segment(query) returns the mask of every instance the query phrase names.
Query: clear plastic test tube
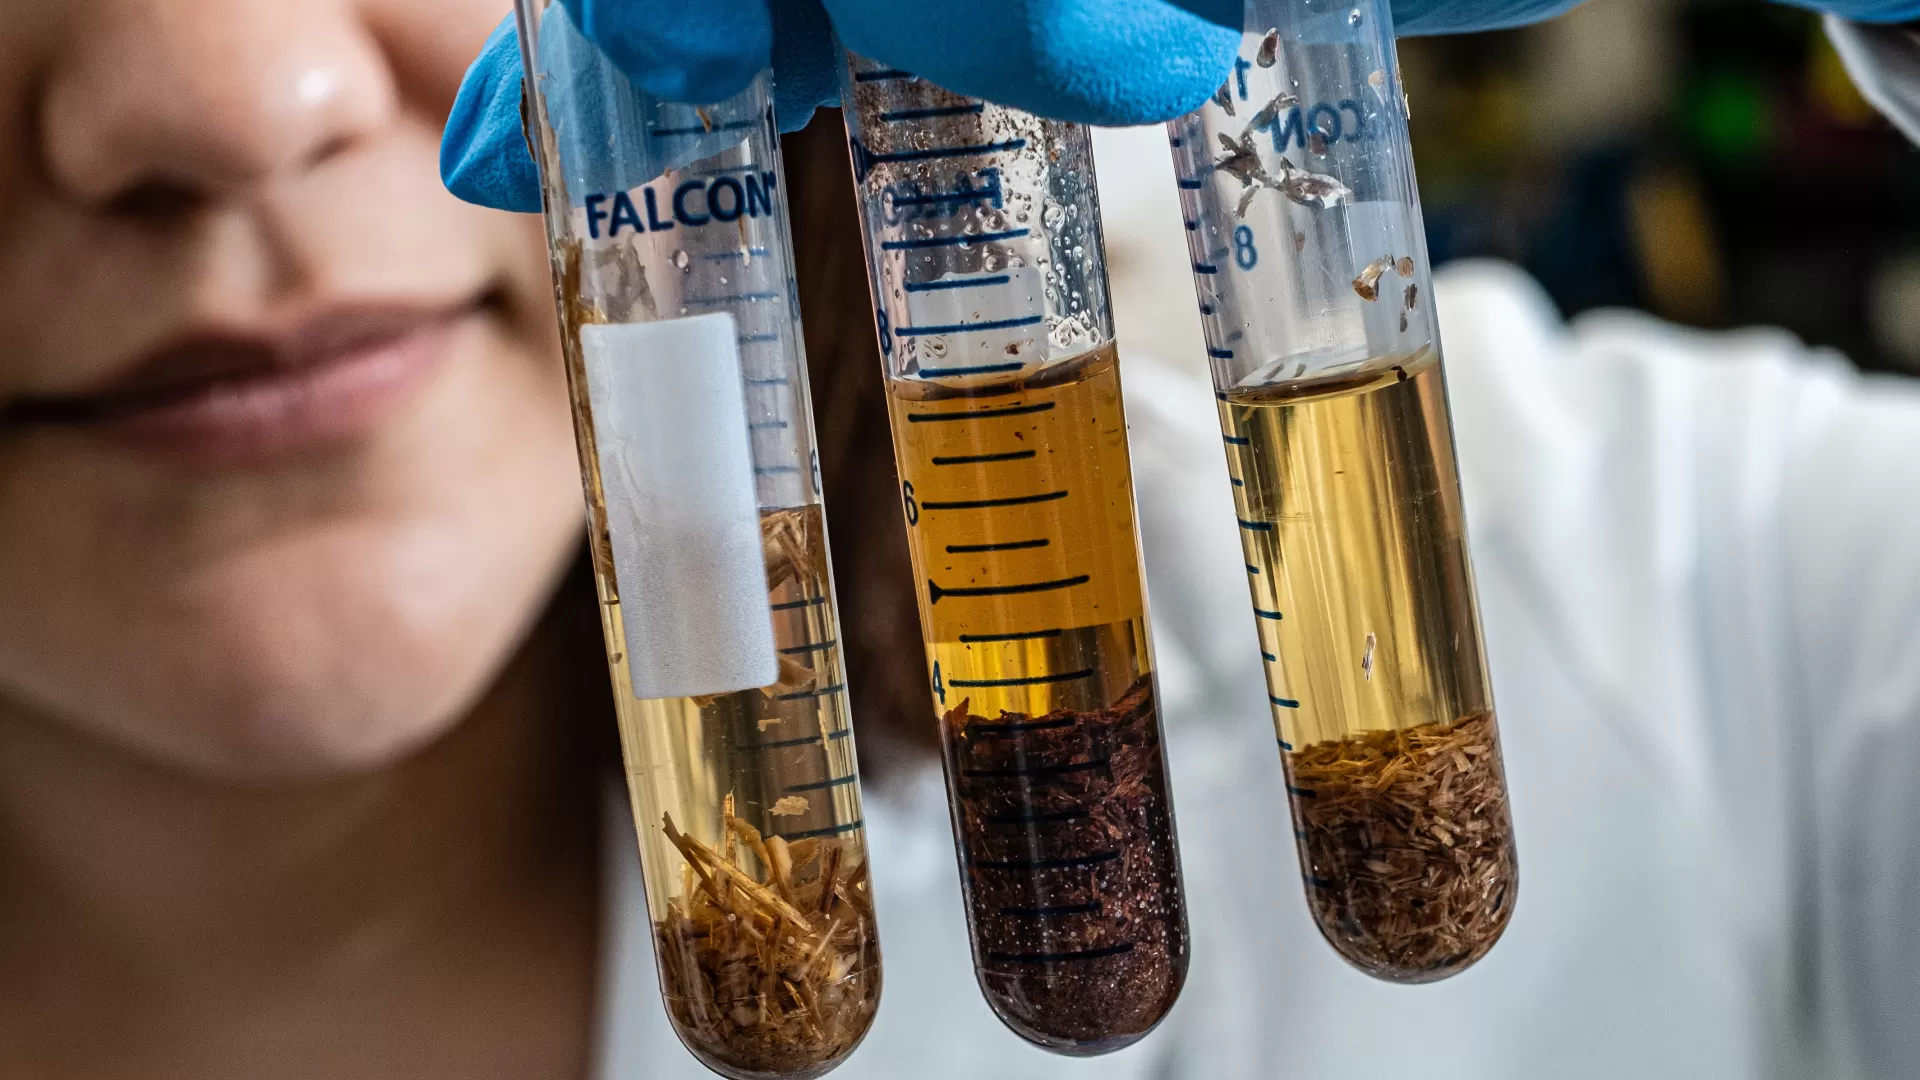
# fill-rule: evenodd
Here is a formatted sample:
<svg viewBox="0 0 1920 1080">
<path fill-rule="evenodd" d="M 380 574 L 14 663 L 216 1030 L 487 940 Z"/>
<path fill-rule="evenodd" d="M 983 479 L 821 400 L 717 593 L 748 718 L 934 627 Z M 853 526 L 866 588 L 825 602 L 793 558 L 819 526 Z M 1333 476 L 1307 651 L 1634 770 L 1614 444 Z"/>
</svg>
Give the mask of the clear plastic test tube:
<svg viewBox="0 0 1920 1080">
<path fill-rule="evenodd" d="M 844 94 L 933 698 L 939 723 L 978 979 L 993 1010 L 1017 1033 L 1048 1050 L 1100 1054 L 1140 1039 L 1167 1013 L 1185 980 L 1187 929 L 1158 716 L 1130 467 L 1088 132 L 949 92 L 918 78 L 854 56 Z"/>
<path fill-rule="evenodd" d="M 668 1013 L 685 1045 L 713 1070 L 734 1078 L 818 1076 L 840 1062 L 867 1033 L 880 995 L 881 970 L 792 266 L 785 194 L 766 74 L 734 99 L 705 107 L 659 102 L 634 88 L 549 0 L 518 0 L 518 15 L 530 90 L 529 131 L 539 162 L 622 745 Z"/>
<path fill-rule="evenodd" d="M 1441 979 L 1477 962 L 1504 932 L 1516 897 L 1516 865 L 1506 788 L 1482 643 L 1403 98 L 1388 0 L 1250 0 L 1241 58 L 1213 102 L 1169 125 L 1243 545 L 1310 906 L 1324 935 L 1345 958 L 1374 976 L 1407 983 Z"/>
</svg>

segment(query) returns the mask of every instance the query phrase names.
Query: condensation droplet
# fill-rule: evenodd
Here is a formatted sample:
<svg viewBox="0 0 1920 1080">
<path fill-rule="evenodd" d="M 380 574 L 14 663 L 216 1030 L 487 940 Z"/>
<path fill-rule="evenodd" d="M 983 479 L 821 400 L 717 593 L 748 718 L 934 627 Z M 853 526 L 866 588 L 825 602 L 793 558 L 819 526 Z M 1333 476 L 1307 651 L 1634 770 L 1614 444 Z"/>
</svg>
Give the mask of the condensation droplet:
<svg viewBox="0 0 1920 1080">
<path fill-rule="evenodd" d="M 683 249 L 678 249 L 672 253 L 670 258 L 673 265 L 683 271 L 688 269 L 690 265 L 690 257 L 687 251 Z"/>
<path fill-rule="evenodd" d="M 1350 13 L 1348 17 L 1348 21 L 1351 26 L 1357 27 L 1361 25 L 1363 21 L 1363 16 L 1361 10 L 1355 7 Z"/>
</svg>

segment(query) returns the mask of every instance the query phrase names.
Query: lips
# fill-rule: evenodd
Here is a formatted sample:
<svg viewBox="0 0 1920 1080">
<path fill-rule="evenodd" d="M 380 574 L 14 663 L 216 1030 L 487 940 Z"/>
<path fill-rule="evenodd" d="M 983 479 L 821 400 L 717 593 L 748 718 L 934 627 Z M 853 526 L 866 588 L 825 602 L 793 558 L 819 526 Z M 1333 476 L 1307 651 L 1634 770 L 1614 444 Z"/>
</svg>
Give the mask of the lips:
<svg viewBox="0 0 1920 1080">
<path fill-rule="evenodd" d="M 0 407 L 0 433 L 23 429 L 67 429 L 193 466 L 226 467 L 253 465 L 343 448 L 371 435 L 426 383 L 451 352 L 461 331 L 480 316 L 480 303 L 450 308 L 387 306 L 340 309 L 306 321 L 282 334 L 202 333 L 180 338 L 151 354 L 108 383 L 80 393 L 26 396 Z"/>
</svg>

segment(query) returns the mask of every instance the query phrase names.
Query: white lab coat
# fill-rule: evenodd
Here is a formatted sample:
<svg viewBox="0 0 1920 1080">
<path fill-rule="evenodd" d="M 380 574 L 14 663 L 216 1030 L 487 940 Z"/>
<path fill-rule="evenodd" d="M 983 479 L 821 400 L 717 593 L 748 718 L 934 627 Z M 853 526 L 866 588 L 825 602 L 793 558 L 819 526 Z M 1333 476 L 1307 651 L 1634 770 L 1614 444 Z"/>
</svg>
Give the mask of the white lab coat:
<svg viewBox="0 0 1920 1080">
<path fill-rule="evenodd" d="M 997 1024 L 973 985 L 952 843 L 938 768 L 868 802 L 887 985 L 873 1034 L 836 1076 L 847 1080 L 1047 1077 L 1351 1080 L 1750 1080 L 1920 1077 L 1920 385 L 1864 376 L 1776 331 L 1695 334 L 1626 312 L 1562 321 L 1539 288 L 1513 267 L 1481 262 L 1447 268 L 1435 278 L 1474 556 L 1521 856 L 1519 901 L 1507 936 L 1479 966 L 1437 986 L 1386 986 L 1348 968 L 1317 937 L 1302 896 L 1210 389 L 1198 374 L 1131 354 L 1123 366 L 1194 949 L 1188 988 L 1164 1027 L 1130 1050 L 1095 1060 L 1062 1059 L 1029 1047 Z M 707 1076 L 677 1044 L 659 1002 L 629 823 L 614 809 L 600 1080 Z"/>
</svg>

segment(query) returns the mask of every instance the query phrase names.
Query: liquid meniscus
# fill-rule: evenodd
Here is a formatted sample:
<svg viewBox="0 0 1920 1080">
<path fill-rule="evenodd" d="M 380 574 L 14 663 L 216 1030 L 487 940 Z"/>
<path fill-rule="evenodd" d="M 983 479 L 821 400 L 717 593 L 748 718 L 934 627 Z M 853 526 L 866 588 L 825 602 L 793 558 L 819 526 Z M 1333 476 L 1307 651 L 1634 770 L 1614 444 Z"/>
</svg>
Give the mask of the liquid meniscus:
<svg viewBox="0 0 1920 1080">
<path fill-rule="evenodd" d="M 1311 909 L 1324 935 L 1348 961 L 1376 976 L 1409 983 L 1443 978 L 1475 963 L 1498 939 L 1510 918 L 1517 882 L 1508 801 L 1481 639 L 1441 364 L 1431 349 L 1367 363 L 1355 374 L 1221 393 L 1219 405 L 1252 597 Z"/>
<path fill-rule="evenodd" d="M 1109 345 L 1021 380 L 963 389 L 910 377 L 889 380 L 892 419 L 935 706 L 941 732 L 978 975 L 985 995 L 1004 1022 L 1031 1041 L 1065 1053 L 1101 1053 L 1126 1045 L 1152 1030 L 1176 999 L 1187 968 L 1187 932 L 1154 686 L 1117 353 Z"/>
</svg>

